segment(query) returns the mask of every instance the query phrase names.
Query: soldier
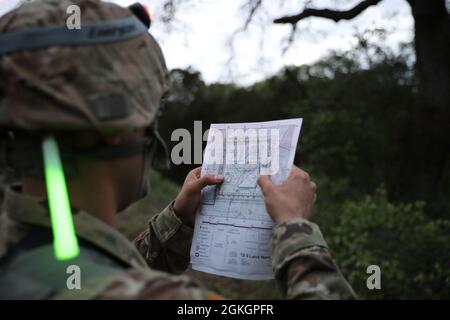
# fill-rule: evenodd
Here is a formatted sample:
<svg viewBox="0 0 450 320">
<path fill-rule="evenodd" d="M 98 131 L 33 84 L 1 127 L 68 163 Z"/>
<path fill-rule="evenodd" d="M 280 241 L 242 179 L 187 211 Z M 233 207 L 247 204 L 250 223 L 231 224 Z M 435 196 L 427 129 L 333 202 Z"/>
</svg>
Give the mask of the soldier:
<svg viewBox="0 0 450 320">
<path fill-rule="evenodd" d="M 219 296 L 199 286 L 181 273 L 187 268 L 196 212 L 203 186 L 223 183 L 223 177 L 210 175 L 200 177 L 200 167 L 189 173 L 176 199 L 160 213 L 152 217 L 146 230 L 131 243 L 114 228 L 116 214 L 138 199 L 143 187 L 151 153 L 158 137 L 154 130 L 161 98 L 168 89 L 168 73 L 160 47 L 139 21 L 125 8 L 96 0 L 42 0 L 25 4 L 0 18 L 0 125 L 3 131 L 2 138 L 5 161 L 21 178 L 21 184 L 9 185 L 5 193 L 4 210 L 0 220 L 0 297 L 26 299 L 215 299 Z M 277 224 L 274 229 L 272 243 L 274 276 L 287 299 L 329 299 L 354 298 L 354 293 L 334 262 L 317 225 L 309 221 L 315 199 L 315 185 L 304 171 L 294 167 L 288 179 L 280 185 L 274 185 L 267 176 L 261 176 L 258 182 L 263 192 L 267 210 Z M 81 254 L 73 261 L 56 261 L 53 255 L 52 234 L 40 145 L 48 133 L 53 134 L 60 147 Z M 83 23 L 81 31 L 65 30 L 66 7 L 72 4 L 80 5 Z M 82 269 L 81 290 L 68 290 L 66 268 L 68 264 L 76 264 Z"/>
</svg>

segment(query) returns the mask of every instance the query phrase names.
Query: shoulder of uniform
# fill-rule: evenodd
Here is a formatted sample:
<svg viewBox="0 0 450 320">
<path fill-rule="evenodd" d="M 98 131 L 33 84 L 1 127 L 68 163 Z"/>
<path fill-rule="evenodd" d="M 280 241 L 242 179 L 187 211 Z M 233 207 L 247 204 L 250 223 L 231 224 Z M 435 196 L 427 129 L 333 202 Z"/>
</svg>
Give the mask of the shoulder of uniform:
<svg viewBox="0 0 450 320">
<path fill-rule="evenodd" d="M 67 290 L 54 297 L 57 299 L 82 299 L 87 297 L 95 299 L 179 299 L 207 299 L 211 297 L 211 293 L 203 289 L 194 281 L 186 276 L 173 276 L 169 274 L 151 269 L 139 268 L 131 268 L 122 272 L 103 277 L 98 277 L 88 282 L 85 287 L 78 290 Z M 95 296 L 92 294 L 94 289 L 96 292 Z"/>
</svg>

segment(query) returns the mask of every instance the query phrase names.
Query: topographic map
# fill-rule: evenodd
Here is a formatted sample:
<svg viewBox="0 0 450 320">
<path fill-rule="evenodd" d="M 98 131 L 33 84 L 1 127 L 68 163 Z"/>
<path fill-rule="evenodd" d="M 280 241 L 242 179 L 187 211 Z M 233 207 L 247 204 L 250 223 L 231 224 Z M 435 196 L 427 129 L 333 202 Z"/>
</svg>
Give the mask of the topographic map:
<svg viewBox="0 0 450 320">
<path fill-rule="evenodd" d="M 280 183 L 287 178 L 292 167 L 302 122 L 302 118 L 285 120 L 253 123 L 211 124 L 202 167 L 202 175 L 207 173 L 224 175 L 223 185 L 206 187 L 203 191 L 201 204 L 197 216 L 191 251 L 192 269 L 233 278 L 255 280 L 265 280 L 273 278 L 271 263 L 270 241 L 274 223 L 266 211 L 261 190 L 257 182 L 259 174 L 270 174 L 273 183 Z"/>
</svg>

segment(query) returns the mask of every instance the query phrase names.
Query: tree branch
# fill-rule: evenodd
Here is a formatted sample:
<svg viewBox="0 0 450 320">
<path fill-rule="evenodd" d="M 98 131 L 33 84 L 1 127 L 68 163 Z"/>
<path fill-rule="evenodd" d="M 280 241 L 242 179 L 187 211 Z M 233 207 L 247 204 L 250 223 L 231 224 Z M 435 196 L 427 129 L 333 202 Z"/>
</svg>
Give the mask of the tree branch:
<svg viewBox="0 0 450 320">
<path fill-rule="evenodd" d="M 301 20 L 310 17 L 319 17 L 333 20 L 333 21 L 337 22 L 341 20 L 348 20 L 352 19 L 371 6 L 376 5 L 383 0 L 364 0 L 351 9 L 343 11 L 332 10 L 328 9 L 315 9 L 307 8 L 299 14 L 292 16 L 288 16 L 279 18 L 274 20 L 274 23 L 279 24 L 290 24 L 294 25 Z"/>
<path fill-rule="evenodd" d="M 248 1 L 247 5 L 249 6 L 249 13 L 242 28 L 245 32 L 247 30 L 255 15 L 258 10 L 262 5 L 263 0 L 255 0 L 251 1 Z"/>
</svg>

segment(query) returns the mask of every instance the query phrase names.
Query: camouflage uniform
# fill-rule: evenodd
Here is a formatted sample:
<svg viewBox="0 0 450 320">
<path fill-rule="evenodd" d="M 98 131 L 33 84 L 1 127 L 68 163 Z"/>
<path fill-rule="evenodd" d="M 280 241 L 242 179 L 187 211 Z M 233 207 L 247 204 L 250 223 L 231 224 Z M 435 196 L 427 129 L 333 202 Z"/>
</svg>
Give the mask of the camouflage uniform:
<svg viewBox="0 0 450 320">
<path fill-rule="evenodd" d="M 8 261 L 7 265 L 0 263 L 0 298 L 107 299 L 214 299 L 220 297 L 200 287 L 187 277 L 178 275 L 186 269 L 189 263 L 189 251 L 193 229 L 182 224 L 170 205 L 150 220 L 149 227 L 134 240 L 134 246 L 121 234 L 111 227 L 85 212 L 79 211 L 74 213 L 74 221 L 78 237 L 86 242 L 82 249 L 89 246 L 88 250 L 96 250 L 113 261 L 114 267 L 106 270 L 100 265 L 101 274 L 84 277 L 82 264 L 81 290 L 69 290 L 64 287 L 68 276 L 65 272 L 68 265 L 77 264 L 77 260 L 65 263 L 56 262 L 49 246 L 47 263 L 56 264 L 46 268 L 52 270 L 52 278 L 59 272 L 59 288 L 50 288 L 45 279 L 38 280 L 50 274 L 41 275 L 39 270 L 20 270 L 20 255 Z M 319 229 L 315 224 L 303 219 L 297 219 L 275 227 L 272 241 L 273 269 L 278 284 L 288 299 L 343 299 L 354 298 L 354 293 L 332 259 Z M 33 229 L 39 226 L 47 228 L 47 232 L 51 233 L 49 215 L 45 201 L 24 194 L 12 187 L 7 190 L 3 214 L 0 220 L 0 261 L 4 261 L 11 251 L 21 243 Z M 28 287 L 34 282 L 34 291 L 24 292 L 22 287 Z M 96 268 L 95 261 L 87 268 Z M 11 287 L 7 295 L 4 290 Z M 42 246 L 30 250 L 39 250 Z"/>
<path fill-rule="evenodd" d="M 184 271 L 189 263 L 189 250 L 194 230 L 182 224 L 170 205 L 151 219 L 148 227 L 132 244 L 116 230 L 86 212 L 73 209 L 73 218 L 80 245 L 80 255 L 73 260 L 62 262 L 53 257 L 52 236 L 48 205 L 45 200 L 21 193 L 20 186 L 10 186 L 6 191 L 3 210 L 0 220 L 0 298 L 57 299 L 213 299 L 220 297 L 200 287 L 186 276 L 177 275 Z M 155 40 L 146 32 L 126 39 L 105 44 L 58 46 L 49 46 L 0 54 L 0 129 L 29 133 L 26 139 L 37 140 L 25 146 L 39 149 L 42 132 L 74 132 L 120 133 L 129 130 L 147 128 L 155 119 L 161 98 L 168 87 L 168 73 L 161 50 Z M 283 293 L 290 299 L 305 298 L 333 299 L 354 297 L 354 293 L 339 271 L 330 254 L 317 226 L 303 218 L 275 226 L 272 243 L 274 275 Z M 82 11 L 83 22 L 98 23 L 112 18 L 128 20 L 131 12 L 114 4 L 91 0 L 42 0 L 28 3 L 0 18 L 0 34 L 43 27 L 65 26 L 67 5 L 78 4 Z M 15 170 L 26 172 L 29 168 L 42 171 L 42 164 L 35 163 L 40 157 L 39 151 L 30 150 L 26 157 L 9 159 L 9 164 L 24 163 Z M 68 290 L 67 283 L 69 276 L 66 272 L 68 265 L 78 265 L 81 270 L 81 289 Z M 107 36 L 113 34 L 119 29 L 95 27 L 94 33 L 100 30 Z M 121 34 L 140 26 L 120 30 Z"/>
<path fill-rule="evenodd" d="M 118 299 L 204 299 L 208 297 L 208 292 L 200 289 L 186 277 L 171 275 L 165 272 L 182 273 L 189 263 L 188 253 L 193 229 L 183 225 L 175 215 L 170 205 L 160 213 L 152 218 L 148 229 L 136 241 L 139 249 L 146 250 L 145 259 L 136 248 L 119 232 L 86 212 L 74 210 L 74 222 L 77 234 L 80 240 L 81 252 L 89 252 L 94 250 L 110 260 L 106 269 L 97 256 L 91 259 L 92 264 L 87 264 L 81 261 L 58 262 L 54 259 L 50 245 L 48 252 L 42 251 L 46 244 L 39 240 L 36 247 L 24 246 L 24 240 L 37 228 L 44 227 L 45 232 L 51 235 L 51 227 L 46 201 L 19 192 L 18 187 L 11 187 L 6 192 L 3 212 L 0 222 L 0 271 L 0 298 L 35 298 Z M 52 270 L 51 276 L 58 278 L 60 283 L 48 283 L 49 271 L 29 269 L 27 265 L 20 266 L 34 252 L 38 252 L 45 261 L 45 268 Z M 65 288 L 68 275 L 65 273 L 67 266 L 80 264 L 81 272 L 81 290 L 69 290 Z M 100 268 L 101 274 L 89 275 L 94 268 Z M 29 287 L 33 284 L 28 291 L 24 291 L 24 287 Z M 82 273 L 87 272 L 87 279 Z M 91 269 L 85 271 L 84 266 Z"/>
</svg>

